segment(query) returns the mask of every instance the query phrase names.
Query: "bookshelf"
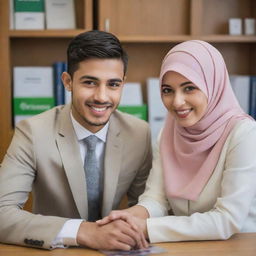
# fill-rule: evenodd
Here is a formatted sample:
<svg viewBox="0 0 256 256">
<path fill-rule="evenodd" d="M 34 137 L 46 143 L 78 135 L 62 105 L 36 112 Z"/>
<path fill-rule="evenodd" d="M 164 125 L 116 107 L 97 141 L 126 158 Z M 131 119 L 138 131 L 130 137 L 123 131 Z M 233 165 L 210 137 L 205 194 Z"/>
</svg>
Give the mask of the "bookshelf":
<svg viewBox="0 0 256 256">
<path fill-rule="evenodd" d="M 256 18 L 256 1 L 252 0 L 124 0 L 75 0 L 76 17 L 77 29 L 73 30 L 9 30 L 9 6 L 8 1 L 0 1 L 0 59 L 1 81 L 0 100 L 1 104 L 0 113 L 0 163 L 5 153 L 13 134 L 12 113 L 12 67 L 16 65 L 23 66 L 27 65 L 36 66 L 52 65 L 54 61 L 64 61 L 67 44 L 71 38 L 82 32 L 96 28 L 114 33 L 122 42 L 129 55 L 129 63 L 127 77 L 128 82 L 138 82 L 142 83 L 144 101 L 146 101 L 146 78 L 151 77 L 158 77 L 162 58 L 172 46 L 180 42 L 192 39 L 200 39 L 210 42 L 221 51 L 225 59 L 230 73 L 245 75 L 256 75 L 256 36 L 228 36 L 228 18 L 237 17 L 241 18 L 252 17 Z"/>
<path fill-rule="evenodd" d="M 12 70 L 13 66 L 51 66 L 56 60 L 64 61 L 66 57 L 66 51 L 67 45 L 71 38 L 80 33 L 93 28 L 93 0 L 75 0 L 75 8 L 77 29 L 71 30 L 9 30 L 9 1 L 0 1 L 0 66 L 2 73 L 2 81 L 0 93 L 0 100 L 1 104 L 0 113 L 0 162 L 2 161 L 12 137 L 13 133 L 12 106 Z"/>
</svg>

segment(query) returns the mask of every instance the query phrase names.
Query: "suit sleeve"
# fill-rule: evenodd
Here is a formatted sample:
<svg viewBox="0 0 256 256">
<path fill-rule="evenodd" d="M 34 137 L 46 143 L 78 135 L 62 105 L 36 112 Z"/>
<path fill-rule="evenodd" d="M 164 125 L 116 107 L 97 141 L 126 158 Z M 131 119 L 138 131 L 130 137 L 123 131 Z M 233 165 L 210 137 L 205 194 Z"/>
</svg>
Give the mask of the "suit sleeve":
<svg viewBox="0 0 256 256">
<path fill-rule="evenodd" d="M 249 213 L 253 213 L 252 209 L 255 208 L 256 192 L 255 179 L 256 181 L 256 160 L 255 156 L 256 148 L 256 130 L 255 125 L 251 126 L 249 125 L 235 134 L 231 141 L 225 156 L 226 160 L 221 183 L 221 192 L 211 210 L 206 212 L 196 212 L 188 216 L 165 216 L 167 208 L 165 203 L 166 199 L 162 188 L 163 181 L 154 179 L 157 175 L 158 168 L 153 168 L 147 186 L 148 188 L 140 199 L 140 204 L 144 206 L 151 213 L 151 217 L 157 217 L 147 219 L 147 225 L 150 241 L 154 243 L 159 242 L 197 240 L 208 240 L 227 239 L 235 233 L 241 232 L 246 219 Z M 255 226 L 250 229 L 255 229 Z"/>
<path fill-rule="evenodd" d="M 36 178 L 36 159 L 33 147 L 33 135 L 29 125 L 25 122 L 21 122 L 15 130 L 14 136 L 0 168 L 0 242 L 28 246 L 50 249 L 52 242 L 66 221 L 68 219 L 51 216 L 44 216 L 37 214 L 33 214 L 22 209 L 28 198 L 29 194 L 32 190 L 33 183 Z"/>
<path fill-rule="evenodd" d="M 152 154 L 151 139 L 151 135 L 150 130 L 148 124 L 147 126 L 145 140 L 138 143 L 143 143 L 144 146 L 145 144 L 144 151 L 144 156 L 142 160 L 141 165 L 137 172 L 137 174 L 130 187 L 127 193 L 128 199 L 128 206 L 130 207 L 134 205 L 138 202 L 138 197 L 144 192 L 145 188 L 146 181 L 148 177 L 152 164 Z"/>
</svg>

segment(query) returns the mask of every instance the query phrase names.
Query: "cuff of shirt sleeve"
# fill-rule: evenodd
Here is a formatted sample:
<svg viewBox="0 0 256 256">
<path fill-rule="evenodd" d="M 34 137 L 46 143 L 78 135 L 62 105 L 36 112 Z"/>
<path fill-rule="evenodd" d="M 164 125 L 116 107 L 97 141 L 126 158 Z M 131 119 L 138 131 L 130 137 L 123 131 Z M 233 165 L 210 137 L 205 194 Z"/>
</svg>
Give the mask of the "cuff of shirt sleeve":
<svg viewBox="0 0 256 256">
<path fill-rule="evenodd" d="M 167 209 L 162 206 L 162 205 L 155 201 L 150 201 L 146 199 L 144 200 L 140 200 L 138 204 L 136 205 L 140 205 L 146 208 L 148 212 L 150 217 L 160 217 L 168 215 L 168 213 Z"/>
<path fill-rule="evenodd" d="M 78 230 L 80 226 L 80 224 L 85 220 L 79 219 L 71 219 L 67 221 L 66 221 L 63 226 L 62 228 L 52 243 L 52 248 L 64 248 L 70 246 L 78 246 L 76 239 L 77 237 Z"/>
</svg>

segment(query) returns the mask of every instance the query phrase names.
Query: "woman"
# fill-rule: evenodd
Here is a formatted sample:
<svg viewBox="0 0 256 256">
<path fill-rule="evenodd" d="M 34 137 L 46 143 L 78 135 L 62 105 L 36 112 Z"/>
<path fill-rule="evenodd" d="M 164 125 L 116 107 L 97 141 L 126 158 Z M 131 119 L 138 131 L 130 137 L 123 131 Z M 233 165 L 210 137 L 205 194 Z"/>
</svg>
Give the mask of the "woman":
<svg viewBox="0 0 256 256">
<path fill-rule="evenodd" d="M 227 239 L 236 232 L 256 232 L 256 122 L 242 111 L 232 91 L 225 63 L 221 55 L 216 48 L 203 41 L 194 40 L 182 43 L 171 49 L 164 59 L 162 64 L 160 76 L 160 86 L 162 101 L 169 112 L 164 126 L 159 138 L 159 145 L 156 151 L 152 169 L 146 185 L 146 189 L 139 199 L 138 205 L 123 211 L 114 211 L 106 218 L 98 222 L 101 225 L 114 219 L 120 218 L 124 219 L 136 228 L 142 229 L 146 237 L 152 242 L 159 242 L 193 240 L 204 240 Z"/>
</svg>

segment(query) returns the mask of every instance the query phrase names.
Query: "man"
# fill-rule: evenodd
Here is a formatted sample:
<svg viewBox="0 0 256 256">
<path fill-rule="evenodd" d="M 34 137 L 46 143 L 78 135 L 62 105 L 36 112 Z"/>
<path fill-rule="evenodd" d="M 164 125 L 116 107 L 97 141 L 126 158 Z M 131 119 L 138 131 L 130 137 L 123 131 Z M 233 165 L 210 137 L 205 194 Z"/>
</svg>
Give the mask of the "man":
<svg viewBox="0 0 256 256">
<path fill-rule="evenodd" d="M 135 204 L 139 195 L 143 192 L 146 180 L 151 164 L 151 149 L 149 128 L 146 122 L 116 110 L 119 103 L 127 69 L 127 56 L 116 37 L 109 33 L 98 31 L 89 31 L 75 37 L 68 46 L 67 54 L 68 60 L 68 72 L 63 73 L 62 78 L 65 88 L 72 92 L 72 104 L 56 107 L 48 111 L 19 123 L 15 130 L 14 136 L 0 169 L 0 242 L 43 248 L 47 249 L 75 245 L 85 246 L 97 249 L 119 249 L 128 250 L 135 246 L 143 247 L 143 242 L 139 232 L 131 228 L 126 222 L 119 220 L 104 226 L 99 226 L 94 221 L 109 214 L 112 209 L 117 209 L 123 196 L 127 194 L 130 206 Z M 33 194 L 33 213 L 25 212 L 22 208 L 28 197 L 30 190 Z"/>
</svg>

